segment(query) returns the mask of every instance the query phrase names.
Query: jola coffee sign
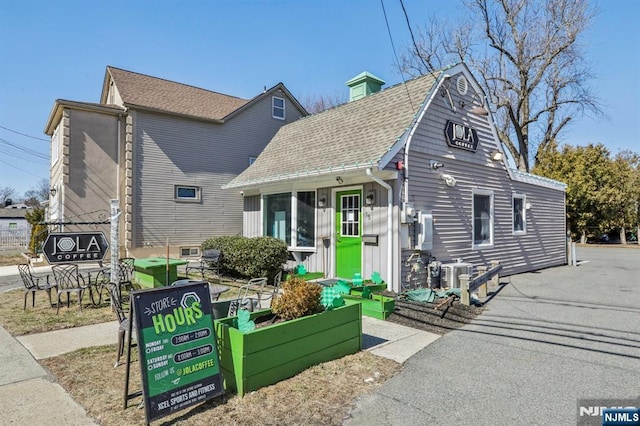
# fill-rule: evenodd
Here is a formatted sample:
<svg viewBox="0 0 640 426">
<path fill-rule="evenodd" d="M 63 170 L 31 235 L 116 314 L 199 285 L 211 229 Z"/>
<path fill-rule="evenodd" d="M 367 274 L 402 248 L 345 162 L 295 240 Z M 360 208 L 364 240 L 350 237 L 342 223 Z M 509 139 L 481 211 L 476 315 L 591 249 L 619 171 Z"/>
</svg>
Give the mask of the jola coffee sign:
<svg viewBox="0 0 640 426">
<path fill-rule="evenodd" d="M 167 415 L 195 404 L 200 403 L 224 393 L 211 312 L 210 296 L 208 283 L 197 282 L 192 284 L 166 287 L 152 290 L 134 291 L 132 295 L 138 341 L 139 361 L 143 384 L 143 391 L 147 422 Z"/>
<path fill-rule="evenodd" d="M 43 252 L 50 264 L 61 263 L 92 262 L 102 261 L 109 247 L 106 237 L 103 232 L 80 232 L 78 233 L 53 233 L 49 234 L 43 245 Z"/>
<path fill-rule="evenodd" d="M 476 130 L 467 126 L 450 121 L 447 121 L 445 128 L 445 137 L 449 146 L 466 150 L 473 152 L 477 152 L 478 142 L 478 138 Z"/>
</svg>

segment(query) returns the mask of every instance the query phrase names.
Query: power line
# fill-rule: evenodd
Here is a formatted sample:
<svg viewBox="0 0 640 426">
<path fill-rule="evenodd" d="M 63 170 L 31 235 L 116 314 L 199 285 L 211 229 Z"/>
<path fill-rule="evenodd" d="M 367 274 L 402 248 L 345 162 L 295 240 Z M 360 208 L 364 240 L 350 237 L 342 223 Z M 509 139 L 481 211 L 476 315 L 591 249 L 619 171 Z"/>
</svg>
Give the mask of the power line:
<svg viewBox="0 0 640 426">
<path fill-rule="evenodd" d="M 36 162 L 42 164 L 49 164 L 49 160 L 44 158 L 36 158 L 30 157 L 23 153 L 14 151 L 11 147 L 5 147 L 0 144 L 0 153 L 4 154 L 10 160 L 16 159 L 27 162 Z"/>
<path fill-rule="evenodd" d="M 25 155 L 27 154 L 15 153 L 10 150 L 0 146 L 0 154 L 4 154 L 3 158 L 7 158 L 12 161 L 14 159 L 30 163 L 49 164 L 49 161 L 43 159 L 35 158 L 30 158 Z"/>
<path fill-rule="evenodd" d="M 406 9 L 404 5 L 403 0 L 399 0 L 403 11 L 408 28 L 411 36 L 412 42 L 416 52 L 416 54 L 424 66 L 427 72 L 431 72 L 430 68 L 426 63 L 420 52 L 415 39 Z"/>
<path fill-rule="evenodd" d="M 11 129 L 0 125 L 0 129 L 1 128 L 10 132 L 24 136 L 30 138 L 47 142 L 50 142 L 50 140 L 48 139 L 33 136 L 23 133 Z"/>
<path fill-rule="evenodd" d="M 386 11 L 384 4 L 384 0 L 380 0 L 388 33 L 396 62 L 396 64 L 401 75 L 401 76 L 411 108 L 415 112 L 416 110 L 414 106 L 409 92 L 406 84 L 406 80 L 398 59 L 390 28 Z"/>
<path fill-rule="evenodd" d="M 49 159 L 48 155 L 41 154 L 41 153 L 31 149 L 22 147 L 13 143 L 10 142 L 4 139 L 0 138 L 0 142 L 1 142 L 12 147 L 28 154 L 42 159 L 47 160 Z"/>
<path fill-rule="evenodd" d="M 5 164 L 18 170 L 24 173 L 26 173 L 38 178 L 43 179 L 47 179 L 43 177 L 35 174 L 33 173 L 20 168 L 10 163 L 0 160 L 0 162 Z"/>
</svg>

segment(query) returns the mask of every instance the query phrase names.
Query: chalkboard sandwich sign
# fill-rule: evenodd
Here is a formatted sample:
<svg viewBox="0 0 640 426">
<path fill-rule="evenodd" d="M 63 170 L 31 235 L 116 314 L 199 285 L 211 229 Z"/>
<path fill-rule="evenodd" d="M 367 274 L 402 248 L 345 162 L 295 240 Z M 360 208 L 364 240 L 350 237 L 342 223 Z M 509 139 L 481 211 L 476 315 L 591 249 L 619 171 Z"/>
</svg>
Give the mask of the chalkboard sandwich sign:
<svg viewBox="0 0 640 426">
<path fill-rule="evenodd" d="M 204 282 L 184 285 L 132 292 L 133 307 L 138 340 L 139 363 L 142 377 L 146 423 L 218 396 L 224 393 L 215 337 L 208 284 Z"/>
</svg>

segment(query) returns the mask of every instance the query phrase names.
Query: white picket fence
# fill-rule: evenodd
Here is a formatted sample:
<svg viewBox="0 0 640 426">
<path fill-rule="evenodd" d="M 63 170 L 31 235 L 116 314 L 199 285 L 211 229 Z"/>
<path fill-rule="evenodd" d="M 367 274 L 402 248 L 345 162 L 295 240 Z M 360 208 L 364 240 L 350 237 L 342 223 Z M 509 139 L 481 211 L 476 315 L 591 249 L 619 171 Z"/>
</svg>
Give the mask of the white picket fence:
<svg viewBox="0 0 640 426">
<path fill-rule="evenodd" d="M 7 249 L 18 249 L 27 248 L 29 244 L 30 234 L 30 228 L 21 228 L 13 230 L 7 229 L 0 229 L 0 250 Z"/>
</svg>

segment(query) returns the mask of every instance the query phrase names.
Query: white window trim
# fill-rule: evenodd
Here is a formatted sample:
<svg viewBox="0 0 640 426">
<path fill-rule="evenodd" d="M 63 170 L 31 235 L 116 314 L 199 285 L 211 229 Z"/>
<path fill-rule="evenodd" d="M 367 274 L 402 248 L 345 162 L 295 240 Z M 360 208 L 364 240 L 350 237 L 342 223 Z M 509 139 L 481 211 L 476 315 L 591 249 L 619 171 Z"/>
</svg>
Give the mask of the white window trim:
<svg viewBox="0 0 640 426">
<path fill-rule="evenodd" d="M 291 238 L 291 246 L 286 247 L 289 251 L 304 252 L 315 252 L 317 251 L 316 247 L 318 226 L 317 191 L 312 189 L 301 189 L 297 190 L 289 190 L 277 191 L 265 193 L 261 193 L 260 202 L 260 235 L 265 237 L 264 220 L 265 197 L 270 195 L 287 193 L 291 194 L 290 202 L 291 204 L 291 225 L 289 230 Z M 294 226 L 297 222 L 297 192 L 313 192 L 316 205 L 314 207 L 314 236 L 316 236 L 313 247 L 297 247 L 297 232 L 294 232 Z"/>
<path fill-rule="evenodd" d="M 526 203 L 526 195 L 521 193 L 512 193 L 512 203 L 511 207 L 512 213 L 512 219 L 511 223 L 512 231 L 513 235 L 526 235 L 527 231 L 527 226 Z M 522 210 L 523 230 L 514 230 L 515 215 L 514 211 L 515 199 L 522 199 Z"/>
<path fill-rule="evenodd" d="M 174 185 L 174 200 L 177 202 L 184 202 L 199 203 L 201 200 L 201 189 L 199 186 L 187 185 Z M 178 189 L 181 188 L 196 189 L 196 195 L 194 198 L 186 197 L 178 197 Z"/>
<path fill-rule="evenodd" d="M 471 218 L 472 230 L 471 235 L 472 245 L 472 249 L 475 250 L 489 249 L 494 247 L 495 211 L 494 203 L 495 199 L 493 190 L 476 189 L 472 189 L 472 195 Z M 486 196 L 490 196 L 490 239 L 489 243 L 475 244 L 475 234 L 474 201 L 476 195 Z"/>
<path fill-rule="evenodd" d="M 180 256 L 181 258 L 185 258 L 190 257 L 188 258 L 199 257 L 200 255 L 200 247 L 194 246 L 181 246 L 180 249 Z M 188 255 L 183 254 L 183 250 L 189 250 L 189 254 L 186 254 Z"/>
<path fill-rule="evenodd" d="M 283 120 L 285 120 L 286 116 L 286 104 L 285 99 L 280 97 L 272 96 L 272 117 L 276 119 Z M 282 107 L 276 107 L 275 105 L 276 98 L 277 99 L 282 101 Z M 278 109 L 278 110 L 282 109 L 282 117 L 276 116 L 275 113 L 276 108 Z"/>
</svg>

